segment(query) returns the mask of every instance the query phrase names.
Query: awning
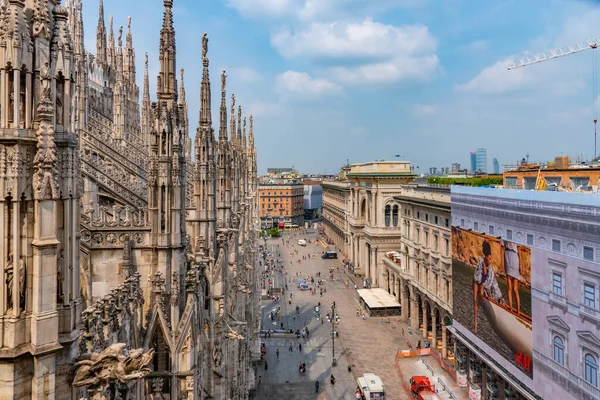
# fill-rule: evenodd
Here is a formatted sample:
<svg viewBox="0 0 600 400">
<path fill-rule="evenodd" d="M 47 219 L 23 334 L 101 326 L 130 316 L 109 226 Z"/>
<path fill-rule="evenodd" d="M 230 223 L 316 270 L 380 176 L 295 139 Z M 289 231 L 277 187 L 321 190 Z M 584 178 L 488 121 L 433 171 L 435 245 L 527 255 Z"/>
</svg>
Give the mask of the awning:
<svg viewBox="0 0 600 400">
<path fill-rule="evenodd" d="M 284 222 L 279 222 L 278 225 L 279 223 L 279 227 L 284 227 Z"/>
<path fill-rule="evenodd" d="M 357 290 L 359 295 L 367 305 L 371 309 L 391 308 L 395 308 L 400 307 L 400 303 L 396 301 L 396 299 L 386 291 L 380 288 L 376 288 L 372 289 L 361 289 Z"/>
</svg>

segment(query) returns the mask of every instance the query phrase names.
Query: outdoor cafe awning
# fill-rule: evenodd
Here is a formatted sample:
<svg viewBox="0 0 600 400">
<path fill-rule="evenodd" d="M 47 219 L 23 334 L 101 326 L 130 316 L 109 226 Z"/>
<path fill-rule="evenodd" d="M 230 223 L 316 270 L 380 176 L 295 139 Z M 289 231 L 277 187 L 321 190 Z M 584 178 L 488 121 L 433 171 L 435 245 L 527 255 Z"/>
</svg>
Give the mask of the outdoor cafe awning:
<svg viewBox="0 0 600 400">
<path fill-rule="evenodd" d="M 396 299 L 386 291 L 380 288 L 375 288 L 371 289 L 362 289 L 356 290 L 361 298 L 371 310 L 380 309 L 391 309 L 400 307 L 400 303 L 396 301 Z"/>
</svg>

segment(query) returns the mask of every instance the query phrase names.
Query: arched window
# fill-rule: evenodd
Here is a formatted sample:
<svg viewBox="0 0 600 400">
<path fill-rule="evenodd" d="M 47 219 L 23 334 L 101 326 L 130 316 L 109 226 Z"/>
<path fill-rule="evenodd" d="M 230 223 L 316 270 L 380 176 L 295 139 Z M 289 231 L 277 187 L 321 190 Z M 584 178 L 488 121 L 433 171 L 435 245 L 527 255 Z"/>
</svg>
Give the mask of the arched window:
<svg viewBox="0 0 600 400">
<path fill-rule="evenodd" d="M 564 344 L 563 340 L 559 336 L 555 336 L 553 342 L 553 355 L 554 361 L 561 365 L 564 365 Z"/>
<path fill-rule="evenodd" d="M 399 209 L 398 205 L 394 205 L 393 207 L 392 218 L 393 226 L 396 227 L 398 226 L 398 215 Z"/>
<path fill-rule="evenodd" d="M 597 386 L 598 366 L 596 358 L 590 354 L 585 355 L 585 380 L 592 385 Z"/>
<path fill-rule="evenodd" d="M 390 205 L 386 205 L 385 208 L 385 226 L 388 227 L 390 226 L 391 207 Z"/>
</svg>

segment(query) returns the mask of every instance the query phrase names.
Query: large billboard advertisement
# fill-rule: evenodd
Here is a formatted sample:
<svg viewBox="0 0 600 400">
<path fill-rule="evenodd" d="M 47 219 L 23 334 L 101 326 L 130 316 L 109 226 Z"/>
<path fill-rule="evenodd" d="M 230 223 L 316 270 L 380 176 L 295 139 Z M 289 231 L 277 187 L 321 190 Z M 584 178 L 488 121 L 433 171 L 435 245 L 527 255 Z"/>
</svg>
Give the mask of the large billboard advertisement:
<svg viewBox="0 0 600 400">
<path fill-rule="evenodd" d="M 496 237 L 452 226 L 452 270 L 453 292 L 453 319 L 472 332 L 486 344 L 530 377 L 534 376 L 532 359 L 533 347 L 532 322 L 531 273 L 531 251 L 529 247 Z"/>
</svg>

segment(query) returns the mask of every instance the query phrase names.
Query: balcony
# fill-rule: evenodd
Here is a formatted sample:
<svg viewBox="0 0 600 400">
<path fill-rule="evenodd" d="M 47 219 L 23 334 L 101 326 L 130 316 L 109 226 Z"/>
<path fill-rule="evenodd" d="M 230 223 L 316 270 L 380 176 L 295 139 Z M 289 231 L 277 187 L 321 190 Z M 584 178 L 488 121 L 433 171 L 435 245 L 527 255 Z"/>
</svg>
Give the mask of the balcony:
<svg viewBox="0 0 600 400">
<path fill-rule="evenodd" d="M 567 379 L 571 383 L 575 386 L 582 389 L 593 398 L 600 398 L 600 389 L 586 381 L 585 379 L 572 372 L 565 367 L 557 363 L 552 359 L 536 350 L 534 350 L 534 356 L 536 360 L 540 360 L 553 371 L 558 375 L 563 377 Z"/>
<path fill-rule="evenodd" d="M 579 312 L 581 317 L 587 319 L 592 322 L 598 324 L 600 324 L 600 311 L 594 308 L 589 307 L 583 304 L 580 304 L 580 308 Z"/>
<path fill-rule="evenodd" d="M 411 276 L 410 272 L 407 268 L 403 268 L 401 264 L 396 262 L 395 260 L 391 259 L 387 256 L 385 256 L 384 258 L 383 256 L 384 264 L 385 264 L 391 269 L 397 273 L 405 279 L 410 280 Z"/>
<path fill-rule="evenodd" d="M 556 306 L 561 308 L 565 310 L 568 308 L 567 302 L 567 298 L 564 296 L 553 291 L 548 292 L 549 298 L 549 302 L 552 306 Z"/>
</svg>

